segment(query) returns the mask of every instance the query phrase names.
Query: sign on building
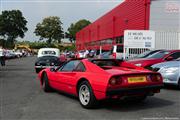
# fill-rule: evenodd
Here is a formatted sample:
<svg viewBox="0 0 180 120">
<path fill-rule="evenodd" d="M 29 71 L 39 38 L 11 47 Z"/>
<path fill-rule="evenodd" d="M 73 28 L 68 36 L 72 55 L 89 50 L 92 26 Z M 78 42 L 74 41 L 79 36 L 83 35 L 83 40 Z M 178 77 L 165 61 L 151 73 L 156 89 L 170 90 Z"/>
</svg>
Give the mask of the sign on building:
<svg viewBox="0 0 180 120">
<path fill-rule="evenodd" d="M 124 57 L 122 58 L 126 59 L 130 59 L 137 55 L 142 53 L 148 50 L 154 49 L 155 47 L 155 33 L 154 31 L 146 30 L 126 30 L 124 33 Z"/>
<path fill-rule="evenodd" d="M 154 31 L 144 30 L 126 30 L 124 34 L 124 46 L 130 48 L 155 48 L 155 33 Z"/>
</svg>

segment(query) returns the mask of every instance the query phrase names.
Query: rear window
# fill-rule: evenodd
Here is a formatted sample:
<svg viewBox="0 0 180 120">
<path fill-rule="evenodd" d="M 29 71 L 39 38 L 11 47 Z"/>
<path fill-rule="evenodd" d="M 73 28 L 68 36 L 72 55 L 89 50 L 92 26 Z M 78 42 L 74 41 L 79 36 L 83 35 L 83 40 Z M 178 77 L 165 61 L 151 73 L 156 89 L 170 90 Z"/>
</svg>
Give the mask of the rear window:
<svg viewBox="0 0 180 120">
<path fill-rule="evenodd" d="M 160 52 L 153 54 L 145 58 L 162 58 L 166 55 L 170 53 L 171 52 L 165 51 L 160 51 Z"/>
<path fill-rule="evenodd" d="M 56 52 L 54 51 L 42 51 L 42 55 L 56 55 Z"/>
<path fill-rule="evenodd" d="M 97 65 L 98 66 L 102 67 L 105 66 L 119 66 L 119 65 L 118 61 L 114 60 L 92 60 L 91 62 Z"/>
<path fill-rule="evenodd" d="M 52 56 L 42 56 L 44 57 L 40 57 L 36 60 L 39 61 L 44 61 L 48 60 L 53 61 L 58 61 L 60 59 L 58 57 Z"/>
</svg>

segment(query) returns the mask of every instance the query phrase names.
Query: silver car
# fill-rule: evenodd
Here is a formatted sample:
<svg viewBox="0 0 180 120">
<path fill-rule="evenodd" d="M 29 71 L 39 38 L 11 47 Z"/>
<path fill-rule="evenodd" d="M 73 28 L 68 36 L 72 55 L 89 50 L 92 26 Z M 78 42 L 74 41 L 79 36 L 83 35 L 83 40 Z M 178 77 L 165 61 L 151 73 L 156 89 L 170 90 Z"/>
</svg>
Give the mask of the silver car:
<svg viewBox="0 0 180 120">
<path fill-rule="evenodd" d="M 168 84 L 177 85 L 180 89 L 180 59 L 178 59 L 174 61 L 165 62 L 153 65 L 154 66 L 151 66 L 153 71 L 155 71 L 160 72 L 163 78 L 163 82 L 164 84 Z"/>
</svg>

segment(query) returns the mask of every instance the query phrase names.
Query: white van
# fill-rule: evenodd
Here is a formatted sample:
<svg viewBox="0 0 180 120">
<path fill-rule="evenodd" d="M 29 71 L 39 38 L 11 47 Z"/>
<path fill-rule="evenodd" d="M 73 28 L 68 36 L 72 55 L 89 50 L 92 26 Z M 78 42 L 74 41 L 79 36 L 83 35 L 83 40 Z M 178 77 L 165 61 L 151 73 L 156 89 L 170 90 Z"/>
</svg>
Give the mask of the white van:
<svg viewBox="0 0 180 120">
<path fill-rule="evenodd" d="M 123 45 L 114 45 L 111 50 L 110 57 L 110 58 L 115 59 L 123 59 Z"/>
<path fill-rule="evenodd" d="M 40 50 L 39 48 L 38 55 L 37 57 L 48 56 L 53 56 L 60 57 L 60 50 L 56 48 L 41 48 Z"/>
</svg>

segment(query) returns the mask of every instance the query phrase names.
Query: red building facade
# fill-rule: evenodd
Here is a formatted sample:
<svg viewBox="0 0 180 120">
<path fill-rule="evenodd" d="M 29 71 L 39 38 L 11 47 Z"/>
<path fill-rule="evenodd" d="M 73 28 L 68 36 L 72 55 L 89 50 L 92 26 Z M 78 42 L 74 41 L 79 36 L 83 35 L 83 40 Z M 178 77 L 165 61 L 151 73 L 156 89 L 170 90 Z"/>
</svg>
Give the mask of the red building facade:
<svg viewBox="0 0 180 120">
<path fill-rule="evenodd" d="M 113 45 L 123 45 L 124 31 L 125 30 L 148 30 L 149 28 L 150 7 L 150 0 L 125 0 L 125 1 L 112 10 L 101 17 L 94 22 L 83 29 L 76 34 L 76 46 L 77 50 L 94 49 L 99 49 L 101 45 L 103 50 L 110 50 Z"/>
</svg>

